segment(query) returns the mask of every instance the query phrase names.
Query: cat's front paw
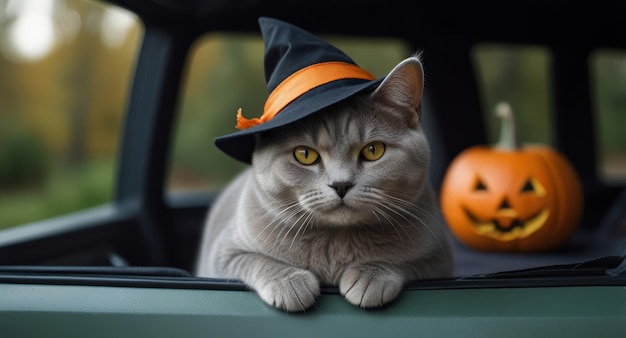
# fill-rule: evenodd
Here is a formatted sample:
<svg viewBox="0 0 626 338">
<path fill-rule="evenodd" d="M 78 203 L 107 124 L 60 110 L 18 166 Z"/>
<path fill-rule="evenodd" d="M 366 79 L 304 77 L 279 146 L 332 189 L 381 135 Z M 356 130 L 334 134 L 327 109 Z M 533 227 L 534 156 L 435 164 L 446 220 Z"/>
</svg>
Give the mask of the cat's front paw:
<svg viewBox="0 0 626 338">
<path fill-rule="evenodd" d="M 401 291 L 404 285 L 404 279 L 401 273 L 390 267 L 381 266 L 376 264 L 361 264 L 349 266 L 343 274 L 340 280 L 339 288 L 342 295 L 352 304 L 365 308 L 369 308 L 380 307 L 396 298 Z"/>
<path fill-rule="evenodd" d="M 311 272 L 307 270 L 295 268 L 289 268 L 276 275 L 270 277 L 258 286 L 256 290 L 260 297 L 267 303 L 279 309 L 291 312 L 299 312 L 304 311 L 313 305 L 320 294 L 320 288 L 318 278 Z"/>
</svg>

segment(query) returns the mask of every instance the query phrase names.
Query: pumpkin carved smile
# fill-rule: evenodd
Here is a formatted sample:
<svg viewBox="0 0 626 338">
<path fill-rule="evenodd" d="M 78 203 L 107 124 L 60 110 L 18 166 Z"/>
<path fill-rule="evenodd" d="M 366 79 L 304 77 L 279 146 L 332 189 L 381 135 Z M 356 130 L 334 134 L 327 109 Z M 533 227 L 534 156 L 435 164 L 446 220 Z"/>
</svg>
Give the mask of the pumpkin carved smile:
<svg viewBox="0 0 626 338">
<path fill-rule="evenodd" d="M 546 208 L 529 217 L 523 220 L 519 218 L 518 214 L 512 209 L 502 209 L 497 212 L 494 218 L 490 219 L 481 219 L 466 208 L 464 208 L 467 217 L 472 222 L 473 228 L 479 235 L 485 236 L 504 241 L 527 237 L 539 229 L 545 222 L 548 218 L 549 212 Z"/>
</svg>

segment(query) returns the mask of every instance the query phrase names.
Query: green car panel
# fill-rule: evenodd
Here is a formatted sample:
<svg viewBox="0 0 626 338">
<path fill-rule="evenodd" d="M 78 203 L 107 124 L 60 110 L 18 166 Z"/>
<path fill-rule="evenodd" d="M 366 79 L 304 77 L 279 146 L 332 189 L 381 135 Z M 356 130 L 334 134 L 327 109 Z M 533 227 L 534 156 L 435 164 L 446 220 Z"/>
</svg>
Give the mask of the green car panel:
<svg viewBox="0 0 626 338">
<path fill-rule="evenodd" d="M 254 292 L 192 289 L 16 284 L 0 284 L 0 327 L 4 337 L 244 337 L 526 337 L 626 337 L 626 286 L 604 286 L 408 290 L 395 302 L 381 310 L 362 310 L 348 303 L 338 294 L 323 294 L 314 308 L 306 314 L 291 314 L 282 312 L 265 305 Z"/>
</svg>

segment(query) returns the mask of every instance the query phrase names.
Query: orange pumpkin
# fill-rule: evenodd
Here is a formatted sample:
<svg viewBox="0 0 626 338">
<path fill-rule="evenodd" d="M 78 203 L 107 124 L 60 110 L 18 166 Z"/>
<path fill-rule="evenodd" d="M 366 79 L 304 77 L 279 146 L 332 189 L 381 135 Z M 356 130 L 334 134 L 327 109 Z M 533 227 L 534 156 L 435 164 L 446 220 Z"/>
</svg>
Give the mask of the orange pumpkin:
<svg viewBox="0 0 626 338">
<path fill-rule="evenodd" d="M 563 155 L 547 146 L 537 145 L 519 147 L 512 112 L 507 103 L 501 103 L 495 108 L 502 121 L 500 142 L 494 146 L 474 146 L 463 151 L 452 161 L 445 174 L 440 193 L 442 212 L 453 234 L 463 243 L 477 250 L 507 252 L 534 252 L 555 249 L 569 239 L 576 229 L 582 213 L 583 202 L 581 185 L 577 175 L 570 163 Z"/>
</svg>

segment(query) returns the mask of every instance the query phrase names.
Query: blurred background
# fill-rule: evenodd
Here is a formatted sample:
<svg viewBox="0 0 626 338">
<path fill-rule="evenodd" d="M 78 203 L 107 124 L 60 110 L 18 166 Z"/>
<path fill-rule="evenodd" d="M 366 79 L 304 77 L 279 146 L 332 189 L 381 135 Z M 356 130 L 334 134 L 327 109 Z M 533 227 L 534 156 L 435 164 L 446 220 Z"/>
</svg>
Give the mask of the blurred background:
<svg viewBox="0 0 626 338">
<path fill-rule="evenodd" d="M 142 35 L 142 22 L 125 10 L 93 0 L 0 0 L 0 229 L 61 215 L 111 202 L 113 198 L 118 149 L 123 126 L 124 111 Z M 213 137 L 234 131 L 236 109 L 241 107 L 247 117 L 259 116 L 267 95 L 263 75 L 263 42 L 259 34 L 239 35 L 214 33 L 201 38 L 190 55 L 179 104 L 167 178 L 167 193 L 218 190 L 244 166 L 217 151 L 213 144 Z M 516 112 L 522 142 L 551 144 L 550 95 L 550 51 L 539 46 L 494 44 L 476 45 L 470 56 L 474 62 L 490 142 L 496 142 L 499 126 L 492 109 L 499 101 L 508 101 Z M 598 142 L 597 170 L 607 182 L 626 181 L 626 51 L 608 49 L 595 51 L 589 60 L 594 101 L 593 105 Z M 383 76 L 399 62 L 415 51 L 399 40 L 323 36 L 376 76 Z M 424 50 L 426 73 L 428 73 L 428 50 Z"/>
<path fill-rule="evenodd" d="M 77 0 L 0 0 L 0 228 L 62 214 L 111 201 L 113 191 L 113 176 L 125 102 L 131 79 L 131 74 L 141 35 L 141 26 L 133 16 L 115 7 L 104 6 L 97 2 Z"/>
</svg>

